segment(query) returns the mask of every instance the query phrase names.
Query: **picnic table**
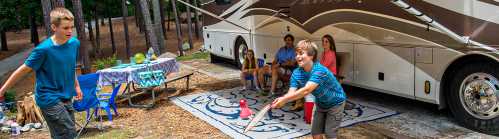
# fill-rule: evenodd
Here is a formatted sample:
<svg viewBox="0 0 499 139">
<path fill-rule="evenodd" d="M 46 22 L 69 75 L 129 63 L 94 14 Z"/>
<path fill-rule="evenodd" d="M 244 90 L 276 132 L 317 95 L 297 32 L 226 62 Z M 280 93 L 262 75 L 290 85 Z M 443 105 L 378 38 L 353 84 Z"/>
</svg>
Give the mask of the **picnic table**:
<svg viewBox="0 0 499 139">
<path fill-rule="evenodd" d="M 131 100 L 132 94 L 131 88 L 140 81 L 139 73 L 143 72 L 152 71 L 156 71 L 160 70 L 163 71 L 163 75 L 167 75 L 171 73 L 178 72 L 179 68 L 178 64 L 174 58 L 158 58 L 158 59 L 150 62 L 146 64 L 122 64 L 114 67 L 103 69 L 96 72 L 100 75 L 98 85 L 101 86 L 113 85 L 117 84 L 121 84 L 125 83 L 126 87 L 122 94 L 126 94 L 129 102 L 129 105 L 133 107 L 152 107 L 154 103 L 154 92 L 152 88 L 145 89 L 146 92 L 149 89 L 153 92 L 153 100 L 151 104 L 142 105 L 134 104 Z"/>
</svg>

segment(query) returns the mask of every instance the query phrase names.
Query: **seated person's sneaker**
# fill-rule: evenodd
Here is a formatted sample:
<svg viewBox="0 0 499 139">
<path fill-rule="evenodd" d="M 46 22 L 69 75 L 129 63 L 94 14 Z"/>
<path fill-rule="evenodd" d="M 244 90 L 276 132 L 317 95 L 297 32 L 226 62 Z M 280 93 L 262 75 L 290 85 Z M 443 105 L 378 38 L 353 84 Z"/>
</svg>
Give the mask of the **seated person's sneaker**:
<svg viewBox="0 0 499 139">
<path fill-rule="evenodd" d="M 297 101 L 296 99 L 294 106 L 289 110 L 294 111 L 298 111 L 302 110 L 304 106 L 304 102 L 303 99 L 298 99 Z"/>
<path fill-rule="evenodd" d="M 240 91 L 244 91 L 248 90 L 246 86 L 245 86 L 241 88 Z"/>
</svg>

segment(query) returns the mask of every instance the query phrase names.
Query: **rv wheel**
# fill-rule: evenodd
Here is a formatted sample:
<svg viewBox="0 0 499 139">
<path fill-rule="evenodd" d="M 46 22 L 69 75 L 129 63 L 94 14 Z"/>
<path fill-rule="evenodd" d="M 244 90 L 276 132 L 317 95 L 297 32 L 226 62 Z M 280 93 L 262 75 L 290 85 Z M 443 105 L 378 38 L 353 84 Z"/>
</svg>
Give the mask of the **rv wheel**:
<svg viewBox="0 0 499 139">
<path fill-rule="evenodd" d="M 490 134 L 499 134 L 499 68 L 499 64 L 487 62 L 475 63 L 463 65 L 462 68 L 457 71 L 451 82 L 449 90 L 450 99 L 449 100 L 449 105 L 452 112 L 457 121 L 464 126 L 471 129 Z"/>
<path fill-rule="evenodd" d="M 235 50 L 234 48 L 235 52 L 235 61 L 234 61 L 239 69 L 240 68 L 241 68 L 244 61 L 244 58 L 246 53 L 248 49 L 248 47 L 244 39 L 240 37 L 236 40 Z"/>
</svg>

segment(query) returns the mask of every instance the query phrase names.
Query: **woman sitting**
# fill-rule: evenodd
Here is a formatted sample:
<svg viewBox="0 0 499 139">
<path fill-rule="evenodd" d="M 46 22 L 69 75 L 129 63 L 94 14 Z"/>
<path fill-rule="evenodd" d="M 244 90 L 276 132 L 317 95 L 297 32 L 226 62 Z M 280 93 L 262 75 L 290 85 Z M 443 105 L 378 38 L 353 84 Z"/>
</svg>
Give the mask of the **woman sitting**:
<svg viewBox="0 0 499 139">
<path fill-rule="evenodd" d="M 261 90 L 259 86 L 261 86 L 262 82 L 258 82 L 258 72 L 260 67 L 259 66 L 257 63 L 256 59 L 254 56 L 254 51 L 251 49 L 249 49 L 246 54 L 244 60 L 241 71 L 241 76 L 240 74 L 241 80 L 242 85 L 243 83 L 243 89 L 241 90 L 247 90 L 246 79 L 247 76 L 253 76 L 253 81 L 257 90 L 257 91 L 261 92 Z"/>
</svg>

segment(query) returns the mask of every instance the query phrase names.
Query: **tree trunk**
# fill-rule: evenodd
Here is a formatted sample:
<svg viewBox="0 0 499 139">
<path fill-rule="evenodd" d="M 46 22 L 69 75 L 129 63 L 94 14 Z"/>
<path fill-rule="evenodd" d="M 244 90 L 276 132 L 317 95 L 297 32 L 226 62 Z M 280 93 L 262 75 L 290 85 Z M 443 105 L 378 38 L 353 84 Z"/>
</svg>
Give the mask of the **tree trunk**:
<svg viewBox="0 0 499 139">
<path fill-rule="evenodd" d="M 193 41 L 192 26 L 191 14 L 190 7 L 186 5 L 187 15 L 188 29 L 189 49 L 192 49 L 193 47 Z M 187 3 L 190 3 L 190 0 L 186 0 Z"/>
<path fill-rule="evenodd" d="M 105 18 L 104 15 L 101 19 L 101 26 L 105 26 Z"/>
<path fill-rule="evenodd" d="M 194 28 L 197 40 L 198 38 L 199 40 L 201 35 L 202 36 L 199 26 L 199 12 L 198 10 L 194 10 L 195 20 Z M 198 7 L 197 0 L 193 0 L 193 5 L 197 7 Z"/>
<path fill-rule="evenodd" d="M 50 27 L 50 12 L 52 9 L 51 5 L 51 1 L 49 0 L 41 0 L 42 9 L 43 13 L 44 21 L 44 25 L 46 30 L 47 38 L 51 36 L 52 34 L 53 33 L 51 28 Z"/>
<path fill-rule="evenodd" d="M 87 27 L 89 31 L 89 39 L 91 43 L 93 49 L 95 49 L 96 46 L 94 42 L 95 42 L 94 32 L 93 29 L 92 24 L 92 20 L 90 19 L 87 23 Z"/>
<path fill-rule="evenodd" d="M 65 7 L 65 3 L 64 0 L 52 0 L 52 8 L 63 7 Z"/>
<path fill-rule="evenodd" d="M 6 36 L 6 32 L 2 30 L 0 30 L 0 40 L 1 50 L 4 51 L 8 51 Z"/>
<path fill-rule="evenodd" d="M 39 38 L 37 28 L 35 16 L 34 14 L 30 14 L 29 17 L 31 37 L 31 42 L 34 43 L 35 48 L 39 43 Z M 30 13 L 34 13 L 34 8 L 30 8 Z"/>
<path fill-rule="evenodd" d="M 139 28 L 139 32 L 142 32 L 140 33 L 144 32 L 144 28 L 145 28 L 144 24 L 144 20 L 143 15 L 140 4 L 140 0 L 136 0 L 137 5 L 136 6 L 138 9 L 138 16 L 139 14 L 138 18 Z"/>
<path fill-rule="evenodd" d="M 150 10 L 149 7 L 147 0 L 140 0 L 141 11 L 143 15 L 142 15 L 144 20 L 145 26 L 145 28 L 146 38 L 150 38 L 145 41 L 149 40 L 147 43 L 149 47 L 151 47 L 158 53 L 157 51 L 159 51 L 159 47 L 157 35 L 155 33 L 153 29 L 153 25 L 151 21 L 151 17 L 149 11 Z"/>
<path fill-rule="evenodd" d="M 137 2 L 137 0 L 135 0 L 134 3 L 134 10 L 135 20 L 135 24 L 138 29 L 139 26 L 139 8 Z"/>
<path fill-rule="evenodd" d="M 86 73 L 90 73 L 91 66 L 88 52 L 88 44 L 86 39 L 86 35 L 84 31 L 84 23 L 82 7 L 81 2 L 80 0 L 72 0 L 73 8 L 73 14 L 75 15 L 76 27 L 78 38 L 80 41 L 80 47 L 79 52 L 81 57 L 80 60 L 82 60 L 83 65 L 82 69 L 82 73 L 85 74 Z"/>
<path fill-rule="evenodd" d="M 164 16 L 165 7 L 164 2 L 165 2 L 164 0 L 160 0 L 159 2 L 161 21 L 161 26 L 163 34 L 163 37 L 166 41 L 167 34 L 165 24 L 165 14 Z"/>
<path fill-rule="evenodd" d="M 182 45 L 182 37 L 180 21 L 178 20 L 180 20 L 178 14 L 176 6 L 176 4 L 175 0 L 171 0 L 173 13 L 175 18 L 176 30 L 177 34 L 178 44 L 179 55 L 182 56 L 184 55 Z"/>
<path fill-rule="evenodd" d="M 171 16 L 169 15 L 171 15 L 168 8 L 170 6 L 166 6 L 167 16 L 167 31 L 170 31 L 170 22 Z M 171 6 L 171 0 L 169 2 Z"/>
<path fill-rule="evenodd" d="M 101 52 L 100 49 L 100 31 L 99 18 L 97 10 L 97 3 L 94 8 L 94 14 L 96 29 L 95 34 L 96 32 L 95 41 L 96 45 L 96 49 L 94 49 L 94 53 L 99 54 L 99 56 Z"/>
<path fill-rule="evenodd" d="M 125 37 L 126 45 L 125 43 L 126 51 L 127 58 L 131 57 L 130 44 L 129 35 L 127 19 L 128 13 L 128 9 L 126 4 L 126 0 L 121 0 L 122 2 L 122 8 L 123 22 Z"/>
<path fill-rule="evenodd" d="M 163 23 L 163 19 L 161 15 L 162 8 L 160 8 L 160 4 L 162 0 L 153 0 L 152 3 L 153 12 L 154 18 L 153 30 L 155 33 L 157 39 L 158 47 L 159 48 L 153 48 L 158 50 L 155 50 L 156 55 L 160 56 L 159 55 L 164 51 L 165 42 L 164 41 L 164 37 L 165 33 L 164 32 L 163 33 L 164 29 L 162 26 L 164 22 Z"/>
<path fill-rule="evenodd" d="M 110 36 L 112 48 L 112 53 L 115 54 L 116 54 L 117 50 L 116 52 L 116 48 L 114 36 L 113 26 L 111 18 L 111 14 L 109 8 L 106 8 L 107 10 L 108 21 L 109 29 Z"/>
</svg>

